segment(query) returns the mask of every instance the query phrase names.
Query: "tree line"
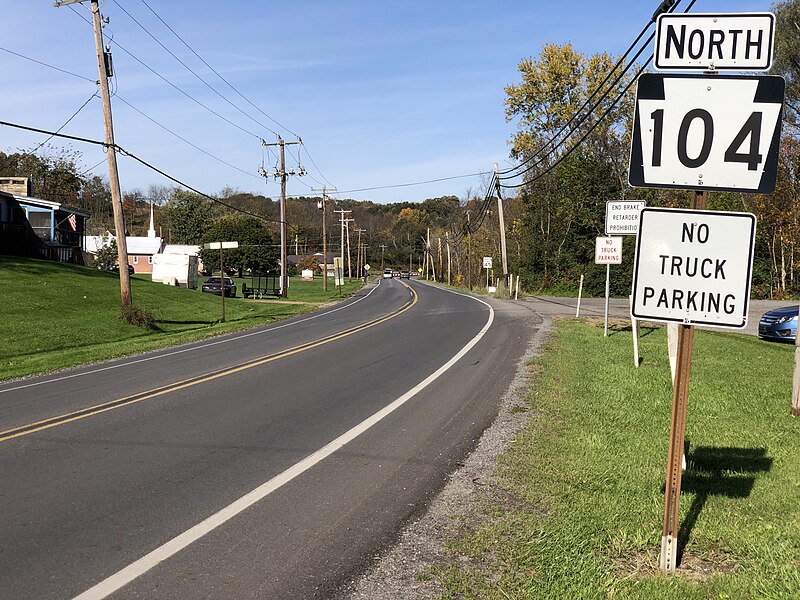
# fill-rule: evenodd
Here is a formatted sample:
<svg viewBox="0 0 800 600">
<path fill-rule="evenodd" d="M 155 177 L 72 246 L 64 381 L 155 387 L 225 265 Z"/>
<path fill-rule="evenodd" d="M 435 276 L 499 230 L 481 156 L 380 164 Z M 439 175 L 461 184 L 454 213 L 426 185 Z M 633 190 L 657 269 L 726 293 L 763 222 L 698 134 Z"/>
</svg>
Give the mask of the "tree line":
<svg viewBox="0 0 800 600">
<path fill-rule="evenodd" d="M 519 80 L 505 87 L 505 117 L 518 126 L 510 141 L 512 159 L 531 166 L 516 184 L 502 190 L 509 271 L 519 276 L 527 292 L 574 294 L 582 274 L 586 293 L 602 295 L 606 269 L 594 265 L 594 237 L 604 234 L 606 200 L 645 200 L 648 206 L 689 207 L 691 192 L 663 189 L 632 189 L 627 182 L 635 86 L 616 105 L 612 102 L 631 82 L 631 72 L 623 73 L 609 94 L 599 99 L 594 92 L 614 69 L 618 58 L 605 53 L 586 55 L 569 44 L 545 44 L 537 55 L 519 61 Z M 488 179 L 472 190 L 418 202 L 379 203 L 346 199 L 327 202 L 327 251 L 338 254 L 342 243 L 337 215 L 331 209 L 350 210 L 367 248 L 367 260 L 373 267 L 416 268 L 427 263 L 440 281 L 447 277 L 447 257 L 449 249 L 451 281 L 458 286 L 484 281 L 481 258 L 488 255 L 500 263 L 500 235 L 495 194 Z M 777 21 L 773 72 L 783 76 L 787 82 L 776 191 L 769 195 L 710 192 L 708 209 L 754 212 L 758 220 L 752 291 L 755 297 L 785 298 L 800 292 L 800 254 L 797 249 L 800 221 L 800 0 L 786 0 L 773 6 Z M 126 228 L 129 235 L 147 235 L 150 203 L 156 205 L 156 232 L 169 243 L 192 244 L 238 237 L 252 248 L 232 257 L 242 268 L 265 269 L 277 261 L 280 213 L 278 199 L 224 187 L 213 200 L 175 187 L 154 185 L 145 190 L 132 190 L 122 194 Z M 32 177 L 34 196 L 55 198 L 89 212 L 88 233 L 100 234 L 113 228 L 110 191 L 104 178 L 81 174 L 79 152 L 45 146 L 43 151 L 0 154 L 0 175 L 27 175 Z M 307 255 L 322 251 L 322 214 L 315 196 L 287 199 L 288 254 Z M 624 238 L 624 263 L 612 270 L 612 294 L 627 295 L 630 290 L 634 237 Z M 576 111 L 589 100 L 599 103 L 595 114 L 609 113 L 601 123 L 576 118 Z M 577 133 L 569 139 L 585 138 L 582 143 L 551 144 L 551 140 L 570 127 Z M 465 224 L 483 214 L 482 226 L 465 236 Z M 352 253 L 355 257 L 355 236 L 351 231 Z"/>
</svg>

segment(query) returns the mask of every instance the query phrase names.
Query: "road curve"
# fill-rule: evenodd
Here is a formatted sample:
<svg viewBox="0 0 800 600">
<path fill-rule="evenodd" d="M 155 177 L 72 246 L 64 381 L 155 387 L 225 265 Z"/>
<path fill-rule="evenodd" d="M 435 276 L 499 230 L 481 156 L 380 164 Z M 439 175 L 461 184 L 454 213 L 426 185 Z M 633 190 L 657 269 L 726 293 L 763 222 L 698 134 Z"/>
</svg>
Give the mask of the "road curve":
<svg viewBox="0 0 800 600">
<path fill-rule="evenodd" d="M 419 512 L 494 417 L 498 401 L 530 336 L 530 319 L 493 302 L 496 313 L 484 302 L 417 282 L 381 281 L 338 307 L 241 334 L 64 373 L 0 385 L 0 588 L 8 598 L 302 598 L 335 596 L 343 583 L 365 568 L 377 551 L 389 544 L 405 521 Z"/>
</svg>

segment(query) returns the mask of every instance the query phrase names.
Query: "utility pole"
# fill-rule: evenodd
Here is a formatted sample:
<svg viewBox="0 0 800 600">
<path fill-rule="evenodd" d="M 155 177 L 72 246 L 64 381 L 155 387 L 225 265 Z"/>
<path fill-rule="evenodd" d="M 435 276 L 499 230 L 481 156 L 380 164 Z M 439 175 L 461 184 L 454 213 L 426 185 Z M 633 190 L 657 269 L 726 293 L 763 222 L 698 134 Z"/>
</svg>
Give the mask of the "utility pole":
<svg viewBox="0 0 800 600">
<path fill-rule="evenodd" d="M 123 309 L 129 308 L 132 303 L 130 280 L 128 269 L 128 255 L 118 171 L 116 159 L 116 148 L 114 140 L 112 115 L 108 82 L 110 66 L 110 50 L 104 53 L 102 31 L 102 18 L 100 12 L 98 0 L 91 0 L 91 10 L 93 18 L 94 37 L 96 52 L 104 120 L 105 140 L 105 147 L 107 155 L 110 188 L 112 199 L 112 208 L 117 240 L 121 303 Z M 53 3 L 55 7 L 59 7 L 77 3 L 83 0 L 65 0 Z"/>
<path fill-rule="evenodd" d="M 340 213 L 341 228 L 340 247 L 340 254 L 342 265 L 342 269 L 344 269 L 345 243 L 345 213 L 349 214 L 353 211 L 345 210 L 334 210 L 334 213 Z M 342 272 L 342 279 L 344 277 Z"/>
<path fill-rule="evenodd" d="M 446 241 L 447 263 L 447 284 L 452 286 L 451 273 L 451 257 L 449 241 L 449 232 L 446 232 Z"/>
<path fill-rule="evenodd" d="M 361 236 L 362 232 L 366 232 L 366 229 L 357 228 L 356 231 L 358 235 L 357 240 L 357 277 L 361 279 L 362 273 L 362 265 L 363 267 L 362 258 L 362 251 Z"/>
<path fill-rule="evenodd" d="M 384 252 L 385 250 L 388 246 L 384 244 L 380 244 L 381 252 L 381 273 L 384 269 Z"/>
<path fill-rule="evenodd" d="M 352 272 L 351 251 L 349 233 L 349 223 L 355 221 L 355 219 L 349 218 L 345 220 L 345 228 L 347 251 L 347 259 L 348 277 L 350 282 L 352 282 Z"/>
<path fill-rule="evenodd" d="M 276 170 L 273 174 L 274 177 L 280 177 L 281 183 L 280 217 L 281 245 L 281 272 L 280 276 L 281 284 L 281 297 L 286 298 L 288 289 L 287 266 L 287 232 L 286 209 L 286 184 L 289 175 L 296 175 L 300 176 L 305 175 L 305 171 L 302 166 L 298 166 L 298 170 L 286 171 L 285 160 L 285 145 L 289 145 L 302 144 L 302 140 L 286 142 L 278 134 L 278 141 L 275 143 L 267 143 L 262 139 L 262 146 L 266 147 L 275 146 L 279 146 L 280 162 L 280 170 Z M 263 169 L 261 171 L 262 176 L 267 176 Z"/>
<path fill-rule="evenodd" d="M 508 288 L 508 265 L 507 260 L 506 237 L 504 221 L 504 216 L 502 199 L 501 194 L 501 186 L 499 178 L 499 166 L 495 162 L 494 167 L 497 196 L 498 212 L 500 232 L 501 251 L 503 272 L 505 284 Z"/>
<path fill-rule="evenodd" d="M 470 213 L 471 212 L 467 211 L 467 239 L 468 243 L 467 254 L 468 254 L 467 269 L 468 287 L 471 292 L 472 290 L 471 268 L 472 263 L 471 258 L 471 226 Z"/>
<path fill-rule="evenodd" d="M 441 277 L 443 274 L 443 264 L 442 245 L 442 241 L 440 236 L 438 239 L 438 258 L 439 276 Z"/>
<path fill-rule="evenodd" d="M 322 191 L 322 200 L 318 204 L 318 208 L 323 212 L 322 225 L 323 247 L 323 291 L 327 293 L 327 244 L 326 221 L 326 211 L 327 189 L 324 185 L 321 190 L 317 189 L 311 191 Z M 336 191 L 336 188 L 332 188 L 331 191 Z"/>
</svg>

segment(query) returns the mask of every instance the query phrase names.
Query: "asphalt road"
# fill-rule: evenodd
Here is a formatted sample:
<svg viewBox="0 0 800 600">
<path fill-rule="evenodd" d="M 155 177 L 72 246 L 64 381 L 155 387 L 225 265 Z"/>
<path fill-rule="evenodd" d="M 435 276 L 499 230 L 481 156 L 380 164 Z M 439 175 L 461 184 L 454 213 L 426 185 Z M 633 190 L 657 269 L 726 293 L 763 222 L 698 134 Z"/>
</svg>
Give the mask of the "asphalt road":
<svg viewBox="0 0 800 600">
<path fill-rule="evenodd" d="M 495 417 L 499 401 L 539 320 L 527 304 L 478 300 L 413 281 L 382 280 L 341 305 L 258 330 L 44 377 L 0 384 L 0 597 L 17 599 L 84 598 L 334 598 L 344 584 L 365 569 L 376 554 L 392 542 L 406 521 L 420 513 Z"/>
</svg>

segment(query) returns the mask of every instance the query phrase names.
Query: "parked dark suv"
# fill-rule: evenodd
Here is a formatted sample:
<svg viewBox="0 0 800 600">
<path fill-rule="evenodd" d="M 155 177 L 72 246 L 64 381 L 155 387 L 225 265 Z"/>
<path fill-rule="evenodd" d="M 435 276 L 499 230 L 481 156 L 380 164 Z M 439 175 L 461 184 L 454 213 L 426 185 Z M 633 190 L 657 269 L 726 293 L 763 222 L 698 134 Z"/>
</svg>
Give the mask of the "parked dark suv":
<svg viewBox="0 0 800 600">
<path fill-rule="evenodd" d="M 202 292 L 211 293 L 218 295 L 222 293 L 224 287 L 224 295 L 227 297 L 236 297 L 236 285 L 233 280 L 227 277 L 223 278 L 219 277 L 210 277 L 202 284 Z"/>
</svg>

